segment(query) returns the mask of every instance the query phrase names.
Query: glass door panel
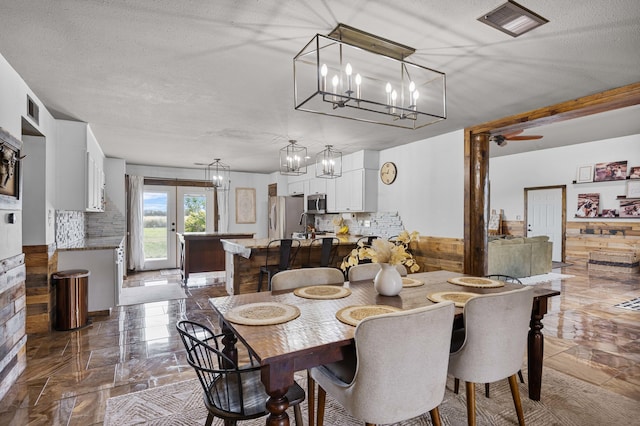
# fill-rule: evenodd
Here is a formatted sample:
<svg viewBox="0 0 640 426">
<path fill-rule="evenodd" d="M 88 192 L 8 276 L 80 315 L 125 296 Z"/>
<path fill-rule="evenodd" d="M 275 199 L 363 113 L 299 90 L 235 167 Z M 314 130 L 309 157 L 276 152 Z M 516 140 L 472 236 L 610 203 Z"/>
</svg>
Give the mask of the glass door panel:
<svg viewBox="0 0 640 426">
<path fill-rule="evenodd" d="M 150 270 L 170 268 L 176 268 L 176 213 L 176 194 L 175 187 L 155 186 L 145 186 L 144 197 L 144 237 L 145 269 Z"/>
</svg>

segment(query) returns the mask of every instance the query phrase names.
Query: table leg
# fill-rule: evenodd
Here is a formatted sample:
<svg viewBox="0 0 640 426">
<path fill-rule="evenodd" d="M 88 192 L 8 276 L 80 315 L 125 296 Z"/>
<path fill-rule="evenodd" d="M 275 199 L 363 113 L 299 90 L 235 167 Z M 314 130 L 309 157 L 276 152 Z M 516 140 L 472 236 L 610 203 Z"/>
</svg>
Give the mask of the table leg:
<svg viewBox="0 0 640 426">
<path fill-rule="evenodd" d="M 223 353 L 230 359 L 237 364 L 238 360 L 238 353 L 236 345 L 237 341 L 237 338 L 235 334 L 222 319 L 220 320 L 222 331 L 224 335 L 222 340 L 223 346 Z M 234 367 L 233 365 L 228 367 Z"/>
<path fill-rule="evenodd" d="M 269 397 L 267 401 L 266 406 L 269 415 L 266 420 L 266 426 L 289 426 L 290 424 L 288 415 L 286 411 L 289 406 L 289 402 L 286 396 L 288 389 L 294 382 L 294 371 L 291 362 L 285 362 L 281 364 L 264 365 L 261 370 L 261 378 Z"/>
<path fill-rule="evenodd" d="M 544 337 L 540 330 L 543 328 L 542 320 L 547 311 L 547 298 L 541 298 L 534 301 L 531 315 L 530 328 L 528 335 L 528 382 L 529 398 L 536 401 L 540 401 L 543 359 Z"/>
</svg>

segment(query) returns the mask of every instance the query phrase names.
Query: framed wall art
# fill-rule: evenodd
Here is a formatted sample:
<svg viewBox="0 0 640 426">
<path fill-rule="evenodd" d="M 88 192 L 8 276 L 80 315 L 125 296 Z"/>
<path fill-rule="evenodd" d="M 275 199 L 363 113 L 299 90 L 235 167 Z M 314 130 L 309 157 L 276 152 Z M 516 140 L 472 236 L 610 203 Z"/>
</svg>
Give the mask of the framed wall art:
<svg viewBox="0 0 640 426">
<path fill-rule="evenodd" d="M 620 211 L 619 216 L 621 217 L 636 218 L 640 218 L 640 199 L 629 199 L 625 200 L 620 200 Z"/>
<path fill-rule="evenodd" d="M 592 182 L 594 174 L 593 173 L 593 165 L 583 165 L 578 167 L 577 172 L 576 182 L 579 183 L 588 182 Z"/>
<path fill-rule="evenodd" d="M 626 197 L 629 198 L 636 198 L 640 199 L 640 179 L 636 180 L 630 180 L 627 184 L 627 192 Z"/>
<path fill-rule="evenodd" d="M 635 166 L 630 168 L 630 173 L 629 178 L 632 179 L 640 179 L 640 166 Z"/>
<path fill-rule="evenodd" d="M 579 194 L 578 199 L 577 208 L 575 216 L 578 217 L 597 217 L 598 215 L 600 193 L 587 193 L 585 194 Z"/>
<path fill-rule="evenodd" d="M 595 164 L 594 181 L 597 182 L 602 181 L 625 180 L 627 175 L 627 161 L 618 161 L 614 162 L 599 163 Z"/>
<path fill-rule="evenodd" d="M 23 157 L 20 156 L 20 150 L 22 146 L 22 142 L 0 127 L 0 208 L 16 209 L 21 207 L 21 182 L 20 163 Z"/>
<path fill-rule="evenodd" d="M 236 224 L 249 224 L 256 223 L 256 192 L 255 188 L 236 188 L 235 192 L 236 198 L 235 202 L 236 212 Z"/>
</svg>

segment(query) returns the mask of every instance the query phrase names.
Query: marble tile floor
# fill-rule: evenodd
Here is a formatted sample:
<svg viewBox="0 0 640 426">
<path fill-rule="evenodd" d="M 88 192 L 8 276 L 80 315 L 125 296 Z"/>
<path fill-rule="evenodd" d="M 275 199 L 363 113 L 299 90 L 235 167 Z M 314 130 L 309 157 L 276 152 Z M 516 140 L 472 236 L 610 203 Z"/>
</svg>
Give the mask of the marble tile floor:
<svg viewBox="0 0 640 426">
<path fill-rule="evenodd" d="M 208 305 L 208 298 L 226 295 L 223 282 L 215 277 L 205 277 L 196 285 L 197 280 L 186 288 L 190 296 L 186 299 L 119 307 L 108 316 L 93 318 L 92 324 L 80 330 L 28 336 L 27 345 L 27 368 L 0 403 L 0 425 L 102 425 L 107 398 L 196 377 L 184 358 L 184 350 L 173 325 L 180 318 L 186 317 L 217 327 L 217 320 Z M 576 277 L 540 285 L 562 289 L 562 295 L 551 300 L 548 313 L 544 320 L 545 348 L 545 368 L 552 368 L 615 392 L 640 401 L 640 312 L 613 307 L 618 303 L 640 296 L 640 275 L 588 273 L 583 267 L 572 266 L 554 270 Z M 179 275 L 150 272 L 128 276 L 128 286 L 156 285 L 159 278 L 179 283 Z"/>
</svg>

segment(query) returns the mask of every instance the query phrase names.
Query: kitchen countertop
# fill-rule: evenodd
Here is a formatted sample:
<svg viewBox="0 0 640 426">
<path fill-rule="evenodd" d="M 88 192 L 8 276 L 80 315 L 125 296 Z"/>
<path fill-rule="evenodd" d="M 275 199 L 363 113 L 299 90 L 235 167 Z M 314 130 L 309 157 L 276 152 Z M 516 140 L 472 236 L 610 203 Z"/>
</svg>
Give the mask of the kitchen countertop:
<svg viewBox="0 0 640 426">
<path fill-rule="evenodd" d="M 86 238 L 82 240 L 79 240 L 64 247 L 58 247 L 59 251 L 89 250 L 103 250 L 120 248 L 124 240 L 124 236 L 107 236 L 105 237 L 96 237 Z"/>
<path fill-rule="evenodd" d="M 249 258 L 251 253 L 251 249 L 265 249 L 271 239 L 265 238 L 260 239 L 223 239 L 221 240 L 224 250 L 231 253 L 241 255 L 242 257 Z M 341 235 L 328 234 L 324 235 L 318 235 L 317 238 L 328 237 L 335 237 L 340 240 L 340 244 L 355 244 L 360 237 L 356 237 L 351 235 Z M 301 247 L 308 247 L 311 243 L 312 239 L 300 239 Z"/>
</svg>

